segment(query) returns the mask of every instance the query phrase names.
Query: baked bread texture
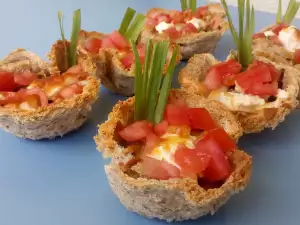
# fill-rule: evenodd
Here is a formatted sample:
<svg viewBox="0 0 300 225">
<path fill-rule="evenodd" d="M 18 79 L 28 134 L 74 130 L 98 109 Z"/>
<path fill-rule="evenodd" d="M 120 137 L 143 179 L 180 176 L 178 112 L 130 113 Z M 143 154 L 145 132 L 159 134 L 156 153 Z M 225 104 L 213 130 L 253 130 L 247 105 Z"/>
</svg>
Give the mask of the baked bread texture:
<svg viewBox="0 0 300 225">
<path fill-rule="evenodd" d="M 122 166 L 135 158 L 134 151 L 127 147 L 122 146 L 116 136 L 120 124 L 125 125 L 131 122 L 133 117 L 134 97 L 124 101 L 119 101 L 115 106 L 109 115 L 107 121 L 99 126 L 98 134 L 94 137 L 98 150 L 103 152 L 104 157 L 112 157 L 111 162 L 105 166 L 105 171 L 110 185 L 115 195 L 119 198 L 121 203 L 129 210 L 135 212 L 148 218 L 156 218 L 168 221 L 181 221 L 191 219 L 196 219 L 207 214 L 214 214 L 222 205 L 226 203 L 231 196 L 245 189 L 251 177 L 252 163 L 252 158 L 244 152 L 236 149 L 229 157 L 234 169 L 229 178 L 218 188 L 205 189 L 199 185 L 197 181 L 190 178 L 178 179 L 180 178 L 174 178 L 167 180 L 160 180 L 150 179 L 139 173 L 138 164 L 132 168 Z M 215 101 L 210 101 L 198 95 L 190 94 L 180 90 L 173 89 L 170 93 L 170 98 L 179 99 L 187 103 L 189 107 L 203 107 L 207 109 L 215 120 L 227 131 L 230 136 L 238 139 L 243 133 L 240 125 L 232 114 L 221 104 Z"/>
</svg>

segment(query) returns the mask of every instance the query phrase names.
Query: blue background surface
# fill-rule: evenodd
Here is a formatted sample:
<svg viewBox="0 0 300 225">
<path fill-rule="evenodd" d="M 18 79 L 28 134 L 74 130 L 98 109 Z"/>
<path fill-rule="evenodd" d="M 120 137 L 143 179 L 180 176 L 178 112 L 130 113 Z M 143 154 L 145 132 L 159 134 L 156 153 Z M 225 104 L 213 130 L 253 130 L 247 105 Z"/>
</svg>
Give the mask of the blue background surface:
<svg viewBox="0 0 300 225">
<path fill-rule="evenodd" d="M 89 120 L 78 132 L 69 134 L 63 138 L 52 141 L 34 141 L 22 140 L 0 130 L 0 225 L 123 225 L 127 224 L 140 225 L 165 224 L 163 221 L 149 220 L 128 211 L 123 207 L 112 193 L 107 182 L 103 167 L 105 162 L 100 153 L 96 151 L 93 137 L 96 133 L 98 124 L 105 120 L 113 105 L 122 97 L 110 93 L 102 87 L 99 100 L 95 104 Z M 254 160 L 254 167 L 253 176 L 250 184 L 244 192 L 234 197 L 213 216 L 207 216 L 195 221 L 184 222 L 183 224 L 223 225 L 290 225 L 299 224 L 300 216 L 298 205 L 300 198 L 299 194 L 300 187 L 299 174 L 300 166 L 299 162 L 300 156 L 299 146 L 300 112 L 295 110 L 275 131 L 268 130 L 258 134 L 243 137 L 239 145 L 252 155 Z M 139 11 L 144 12 L 150 7 L 159 6 L 169 8 L 179 8 L 179 1 L 119 0 L 90 0 L 86 1 L 74 0 L 54 0 L 50 1 L 40 0 L 11 0 L 1 1 L 0 18 L 2 26 L 0 57 L 4 57 L 9 52 L 18 47 L 24 47 L 43 56 L 48 52 L 52 43 L 59 38 L 59 29 L 57 19 L 57 10 L 63 10 L 65 17 L 65 30 L 69 35 L 71 24 L 71 16 L 74 9 L 82 8 L 82 27 L 87 30 L 95 30 L 105 32 L 109 32 L 118 27 L 125 9 L 129 6 L 133 7 Z M 226 32 L 214 54 L 220 59 L 224 59 L 233 44 L 229 32 Z M 272 23 L 275 19 L 275 15 L 256 12 L 256 30 Z M 236 8 L 230 8 L 235 22 L 237 22 Z M 296 25 L 300 25 L 300 21 L 295 21 Z"/>
</svg>

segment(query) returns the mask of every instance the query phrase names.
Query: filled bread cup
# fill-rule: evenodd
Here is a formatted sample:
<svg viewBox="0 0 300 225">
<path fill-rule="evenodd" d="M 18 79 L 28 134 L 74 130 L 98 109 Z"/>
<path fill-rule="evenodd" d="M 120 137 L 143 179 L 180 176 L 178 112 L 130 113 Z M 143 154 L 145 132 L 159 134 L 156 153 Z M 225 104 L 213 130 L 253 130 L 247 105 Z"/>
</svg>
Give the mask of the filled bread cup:
<svg viewBox="0 0 300 225">
<path fill-rule="evenodd" d="M 0 126 L 6 131 L 22 138 L 35 140 L 40 139 L 51 139 L 58 136 L 62 136 L 81 127 L 87 119 L 93 103 L 95 102 L 98 96 L 99 86 L 99 82 L 95 77 L 84 71 L 81 64 L 69 64 L 70 68 L 65 72 L 61 73 L 58 68 L 53 66 L 50 62 L 44 62 L 39 58 L 33 57 L 33 53 L 22 50 L 17 50 L 5 57 L 0 64 L 0 77 L 2 85 L 0 85 Z M 71 62 L 76 62 L 76 52 L 72 55 L 69 51 L 66 58 Z"/>
<path fill-rule="evenodd" d="M 245 46 L 239 47 L 237 52 L 232 51 L 225 62 L 220 62 L 210 54 L 199 54 L 190 59 L 186 67 L 181 70 L 179 74 L 179 81 L 182 89 L 190 93 L 198 94 L 206 97 L 209 99 L 219 101 L 235 114 L 242 126 L 245 133 L 252 133 L 259 132 L 266 128 L 274 128 L 298 105 L 297 96 L 299 92 L 298 78 L 299 74 L 298 70 L 292 67 L 275 63 L 263 57 L 254 57 L 251 50 L 252 44 L 251 34 L 254 21 L 254 9 L 250 14 L 250 4 L 247 4 L 246 10 L 248 15 L 246 24 L 252 24 L 250 28 L 246 26 L 243 37 L 238 40 L 236 30 L 232 29 L 233 36 L 237 42 L 237 46 Z M 239 4 L 239 11 L 242 9 L 243 5 Z M 226 2 L 223 2 L 227 8 Z"/>
<path fill-rule="evenodd" d="M 241 126 L 232 113 L 217 101 L 210 101 L 198 95 L 189 94 L 183 91 L 174 89 L 170 90 L 170 86 L 175 65 L 176 57 L 174 52 L 167 74 L 163 77 L 162 59 L 158 55 L 164 55 L 163 59 L 165 60 L 167 52 L 159 41 L 154 49 L 165 54 L 153 53 L 152 61 L 155 69 L 141 71 L 139 63 L 135 63 L 138 69 L 136 73 L 135 96 L 119 102 L 114 106 L 106 121 L 99 126 L 98 134 L 94 137 L 98 150 L 102 152 L 105 157 L 111 157 L 110 163 L 104 167 L 112 191 L 126 208 L 148 218 L 155 218 L 168 221 L 180 221 L 198 218 L 207 214 L 214 214 L 233 195 L 245 189 L 251 177 L 252 163 L 252 158 L 244 152 L 238 149 L 236 141 L 243 133 Z M 157 70 L 154 77 L 152 70 Z M 160 80 L 162 84 L 160 89 Z"/>
<path fill-rule="evenodd" d="M 204 53 L 212 53 L 215 49 L 220 39 L 228 28 L 228 23 L 225 19 L 225 12 L 219 3 L 213 3 L 203 6 L 197 7 L 197 0 L 189 1 L 188 5 L 186 0 L 181 0 L 181 11 L 175 10 L 167 10 L 160 8 L 153 8 L 148 11 L 146 15 L 147 19 L 141 35 L 141 42 L 145 43 L 149 37 L 150 38 L 156 40 L 168 40 L 179 45 L 180 45 L 180 51 L 183 60 L 187 60 L 195 54 Z"/>
</svg>

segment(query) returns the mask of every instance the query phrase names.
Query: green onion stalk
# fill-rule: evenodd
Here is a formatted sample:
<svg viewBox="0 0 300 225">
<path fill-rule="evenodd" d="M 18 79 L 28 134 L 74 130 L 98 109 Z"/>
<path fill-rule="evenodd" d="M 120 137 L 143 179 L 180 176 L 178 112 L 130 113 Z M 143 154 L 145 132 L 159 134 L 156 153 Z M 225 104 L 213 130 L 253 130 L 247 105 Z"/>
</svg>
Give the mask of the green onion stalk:
<svg viewBox="0 0 300 225">
<path fill-rule="evenodd" d="M 255 18 L 255 13 L 253 5 L 250 7 L 250 0 L 238 0 L 239 30 L 238 34 L 232 22 L 232 18 L 229 12 L 228 6 L 225 0 L 221 0 L 223 6 L 225 10 L 227 16 L 230 29 L 235 44 L 237 48 L 238 58 L 239 63 L 244 67 L 242 68 L 247 68 L 251 64 L 253 60 L 252 47 L 252 36 L 254 32 Z"/>
<path fill-rule="evenodd" d="M 276 23 L 279 24 L 283 23 L 289 25 L 291 24 L 295 17 L 299 9 L 300 3 L 295 0 L 290 0 L 284 16 L 282 16 L 282 0 L 279 0 L 278 2 L 278 6 L 276 19 Z"/>
<path fill-rule="evenodd" d="M 147 120 L 153 124 L 156 124 L 162 121 L 166 104 L 171 86 L 172 77 L 176 64 L 176 60 L 178 49 L 177 45 L 174 50 L 166 72 L 165 76 L 163 76 L 164 65 L 167 63 L 167 59 L 168 51 L 170 43 L 166 41 L 162 41 L 153 43 L 149 38 L 146 45 L 146 52 L 144 65 L 142 65 L 139 57 L 135 43 L 131 41 L 132 48 L 134 53 L 135 61 L 135 89 L 134 120 Z"/>
<path fill-rule="evenodd" d="M 197 8 L 197 0 L 181 0 L 181 7 L 182 11 L 183 11 L 187 9 L 191 9 L 193 13 L 194 12 L 195 12 Z"/>
</svg>

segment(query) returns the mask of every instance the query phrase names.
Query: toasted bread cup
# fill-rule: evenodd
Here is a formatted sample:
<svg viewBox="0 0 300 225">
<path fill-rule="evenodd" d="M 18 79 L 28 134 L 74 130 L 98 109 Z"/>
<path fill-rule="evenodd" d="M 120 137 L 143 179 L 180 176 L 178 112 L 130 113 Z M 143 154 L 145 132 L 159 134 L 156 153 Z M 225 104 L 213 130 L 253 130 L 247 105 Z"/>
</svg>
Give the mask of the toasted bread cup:
<svg viewBox="0 0 300 225">
<path fill-rule="evenodd" d="M 284 70 L 284 73 L 282 83 L 282 89 L 287 92 L 288 96 L 286 99 L 269 103 L 252 110 L 238 109 L 229 107 L 232 112 L 234 113 L 241 124 L 245 133 L 252 133 L 259 132 L 266 128 L 270 128 L 275 129 L 279 123 L 283 121 L 288 114 L 299 104 L 297 98 L 299 91 L 299 86 L 298 81 L 299 71 L 291 67 L 273 63 L 265 58 L 261 57 L 256 57 L 258 60 L 271 63 L 279 70 Z M 205 96 L 210 95 L 202 83 L 210 67 L 218 63 L 218 61 L 210 54 L 199 54 L 190 59 L 186 67 L 181 70 L 179 74 L 179 81 L 182 89 L 188 92 Z M 214 99 L 212 95 L 208 97 Z"/>
<path fill-rule="evenodd" d="M 87 76 L 86 83 L 81 94 L 77 94 L 70 98 L 49 104 L 43 107 L 39 107 L 33 110 L 28 110 L 11 107 L 0 106 L 0 126 L 6 131 L 18 137 L 35 140 L 40 139 L 51 139 L 58 136 L 62 136 L 69 132 L 77 129 L 86 121 L 88 113 L 91 109 L 91 107 L 97 98 L 99 87 L 99 82 L 92 76 Z M 7 60 L 7 61 L 1 64 L 1 68 L 7 69 L 11 62 L 13 61 L 15 67 L 9 66 L 11 72 L 17 71 L 19 72 L 28 71 L 33 72 L 46 70 L 48 72 L 43 75 L 46 76 L 51 69 L 50 65 L 45 62 L 39 61 L 39 64 L 32 59 L 26 59 L 26 67 L 19 67 L 19 65 L 23 65 L 22 61 L 14 60 Z M 24 55 L 26 52 L 22 52 Z"/>
<path fill-rule="evenodd" d="M 222 18 L 222 22 L 219 24 L 218 29 L 209 31 L 201 31 L 197 33 L 193 33 L 181 36 L 181 37 L 176 39 L 172 39 L 167 35 L 163 33 L 158 33 L 155 29 L 145 27 L 141 34 L 141 42 L 145 43 L 149 38 L 156 40 L 168 40 L 180 45 L 182 59 L 187 60 L 195 54 L 204 53 L 212 53 L 215 49 L 219 41 L 228 28 L 229 27 L 228 23 L 225 19 L 225 11 L 220 4 L 213 3 L 215 4 L 208 4 L 208 9 L 210 13 L 218 15 Z M 152 8 L 147 12 L 146 17 L 154 13 L 160 13 L 160 12 L 169 14 L 174 11 L 170 10 L 167 10 L 159 8 Z"/>
<path fill-rule="evenodd" d="M 189 178 L 180 179 L 174 178 L 167 180 L 160 180 L 150 179 L 139 173 L 138 165 L 130 168 L 122 166 L 135 159 L 134 152 L 130 148 L 121 146 L 116 134 L 120 124 L 125 125 L 131 123 L 133 116 L 134 98 L 130 98 L 125 101 L 119 101 L 115 106 L 109 115 L 107 121 L 99 126 L 98 134 L 94 137 L 98 150 L 103 152 L 104 156 L 112 158 L 110 164 L 106 165 L 105 169 L 108 180 L 113 191 L 127 209 L 135 212 L 149 218 L 156 218 L 168 221 L 180 221 L 198 218 L 209 213 L 213 214 L 233 195 L 243 190 L 247 185 L 251 175 L 252 165 L 252 159 L 245 152 L 238 150 L 234 151 L 229 157 L 234 170 L 230 176 L 221 187 L 212 189 L 205 189 L 200 186 L 197 181 Z M 187 103 L 190 107 L 203 107 L 207 109 L 215 120 L 233 137 L 237 139 L 241 136 L 242 132 L 240 124 L 236 121 L 234 116 L 221 104 L 215 101 L 209 101 L 202 97 L 195 95 L 191 95 L 179 90 L 171 90 L 170 94 L 170 98 L 180 99 Z"/>
</svg>

